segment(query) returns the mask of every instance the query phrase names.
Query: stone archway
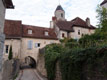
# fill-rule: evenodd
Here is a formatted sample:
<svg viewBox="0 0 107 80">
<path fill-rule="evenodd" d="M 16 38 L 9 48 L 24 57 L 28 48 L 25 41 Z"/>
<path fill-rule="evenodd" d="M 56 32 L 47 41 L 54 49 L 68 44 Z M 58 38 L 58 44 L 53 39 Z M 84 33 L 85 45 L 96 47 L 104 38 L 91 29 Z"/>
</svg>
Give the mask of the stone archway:
<svg viewBox="0 0 107 80">
<path fill-rule="evenodd" d="M 25 64 L 30 68 L 36 68 L 36 63 L 35 59 L 30 56 L 29 56 L 25 58 Z"/>
</svg>

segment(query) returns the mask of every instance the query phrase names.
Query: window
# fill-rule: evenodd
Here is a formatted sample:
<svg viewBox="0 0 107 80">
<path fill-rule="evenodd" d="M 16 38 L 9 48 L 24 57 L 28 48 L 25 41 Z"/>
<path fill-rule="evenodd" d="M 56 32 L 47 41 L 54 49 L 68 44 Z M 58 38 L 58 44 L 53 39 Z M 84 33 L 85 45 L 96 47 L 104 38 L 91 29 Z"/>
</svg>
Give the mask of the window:
<svg viewBox="0 0 107 80">
<path fill-rule="evenodd" d="M 32 30 L 28 30 L 28 34 L 32 34 Z"/>
<path fill-rule="evenodd" d="M 84 36 L 84 34 L 81 35 Z"/>
<path fill-rule="evenodd" d="M 78 35 L 80 35 L 80 30 L 78 30 Z"/>
<path fill-rule="evenodd" d="M 6 53 L 8 54 L 9 49 L 9 45 L 6 45 L 5 48 Z"/>
<path fill-rule="evenodd" d="M 62 37 L 65 37 L 65 35 L 66 34 L 62 33 Z"/>
<path fill-rule="evenodd" d="M 63 13 L 61 13 L 61 17 L 63 17 Z"/>
<path fill-rule="evenodd" d="M 37 48 L 40 47 L 40 43 L 35 43 L 35 47 Z"/>
<path fill-rule="evenodd" d="M 33 41 L 28 41 L 28 49 L 32 49 L 33 47 L 32 48 L 33 44 Z"/>
<path fill-rule="evenodd" d="M 45 32 L 45 36 L 48 36 L 49 35 L 48 32 Z"/>
</svg>

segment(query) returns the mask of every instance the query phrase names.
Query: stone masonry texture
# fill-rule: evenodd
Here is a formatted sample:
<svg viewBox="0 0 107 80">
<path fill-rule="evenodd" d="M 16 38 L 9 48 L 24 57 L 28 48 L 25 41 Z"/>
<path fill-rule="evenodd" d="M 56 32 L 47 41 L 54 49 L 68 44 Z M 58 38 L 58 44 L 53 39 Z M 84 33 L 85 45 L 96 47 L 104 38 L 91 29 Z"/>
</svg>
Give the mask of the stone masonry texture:
<svg viewBox="0 0 107 80">
<path fill-rule="evenodd" d="M 0 71 L 1 73 L 1 68 L 2 64 L 1 66 L 2 62 L 3 49 L 4 45 L 3 47 L 4 43 L 4 40 L 5 38 L 3 33 L 4 25 L 5 12 L 5 8 L 3 4 L 2 0 L 0 0 Z"/>
</svg>

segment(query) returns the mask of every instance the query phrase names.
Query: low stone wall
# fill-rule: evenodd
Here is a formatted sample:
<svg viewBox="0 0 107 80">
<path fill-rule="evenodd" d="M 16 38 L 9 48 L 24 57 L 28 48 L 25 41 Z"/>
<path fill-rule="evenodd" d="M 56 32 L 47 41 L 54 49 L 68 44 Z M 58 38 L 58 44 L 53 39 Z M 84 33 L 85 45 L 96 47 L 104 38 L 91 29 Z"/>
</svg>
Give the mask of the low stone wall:
<svg viewBox="0 0 107 80">
<path fill-rule="evenodd" d="M 45 67 L 45 63 L 44 54 L 39 54 L 37 63 L 37 67 L 36 67 L 38 72 L 42 75 L 42 76 L 47 77 L 47 73 Z"/>
<path fill-rule="evenodd" d="M 59 64 L 59 62 L 57 62 L 56 65 L 56 75 L 55 73 L 56 77 L 55 80 L 62 80 L 61 72 Z"/>
<path fill-rule="evenodd" d="M 19 72 L 20 68 L 19 70 L 20 64 L 20 63 L 18 59 L 12 59 L 14 60 L 9 60 L 4 62 L 3 67 L 3 69 L 2 80 L 12 80 L 16 77 Z"/>
</svg>

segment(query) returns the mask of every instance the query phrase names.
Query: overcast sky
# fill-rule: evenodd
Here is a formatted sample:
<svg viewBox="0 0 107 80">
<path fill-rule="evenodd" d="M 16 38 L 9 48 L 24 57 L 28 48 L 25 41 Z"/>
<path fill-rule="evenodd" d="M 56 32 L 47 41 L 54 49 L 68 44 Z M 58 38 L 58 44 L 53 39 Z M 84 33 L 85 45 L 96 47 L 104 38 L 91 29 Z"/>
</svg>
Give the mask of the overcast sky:
<svg viewBox="0 0 107 80">
<path fill-rule="evenodd" d="M 7 10 L 6 13 L 6 19 L 18 20 L 22 20 L 22 22 L 23 24 L 34 25 L 38 26 L 49 27 L 52 16 L 54 16 L 54 12 L 58 4 L 59 4 L 59 0 L 13 0 L 13 4 L 15 5 L 15 9 Z M 85 17 L 89 17 L 91 21 L 91 24 L 95 26 L 97 23 L 96 14 L 97 16 L 96 9 L 97 5 L 101 3 L 104 0 L 60 0 L 60 4 L 61 4 L 66 13 L 66 18 L 67 20 L 71 20 L 76 17 L 79 17 L 83 19 L 84 20 L 87 18 Z"/>
</svg>

